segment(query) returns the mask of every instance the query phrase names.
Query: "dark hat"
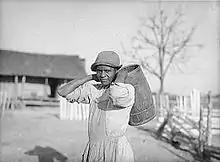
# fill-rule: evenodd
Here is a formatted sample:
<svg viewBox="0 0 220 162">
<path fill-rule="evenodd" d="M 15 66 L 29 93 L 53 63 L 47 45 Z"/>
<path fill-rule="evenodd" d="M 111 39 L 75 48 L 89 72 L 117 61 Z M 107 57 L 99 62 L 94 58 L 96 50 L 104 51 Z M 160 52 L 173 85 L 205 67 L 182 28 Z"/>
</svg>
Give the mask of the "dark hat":
<svg viewBox="0 0 220 162">
<path fill-rule="evenodd" d="M 117 53 L 113 51 L 103 51 L 99 53 L 95 61 L 91 66 L 91 70 L 94 71 L 96 71 L 96 67 L 99 65 L 106 65 L 114 68 L 119 69 L 123 66 L 121 65 L 120 64 L 120 59 Z"/>
</svg>

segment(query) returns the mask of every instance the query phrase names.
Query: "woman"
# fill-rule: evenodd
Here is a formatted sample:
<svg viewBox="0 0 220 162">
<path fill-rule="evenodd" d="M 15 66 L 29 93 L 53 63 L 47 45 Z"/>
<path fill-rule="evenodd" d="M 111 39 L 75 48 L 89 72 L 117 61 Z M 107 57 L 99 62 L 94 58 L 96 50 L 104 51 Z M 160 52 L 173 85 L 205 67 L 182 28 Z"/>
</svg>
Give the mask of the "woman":
<svg viewBox="0 0 220 162">
<path fill-rule="evenodd" d="M 90 110 L 88 124 L 88 132 L 89 140 L 85 148 L 82 158 L 82 162 L 134 162 L 134 157 L 133 152 L 131 146 L 127 140 L 125 136 L 126 130 L 128 126 L 129 118 L 131 109 L 134 103 L 135 95 L 134 88 L 132 85 L 124 83 L 127 73 L 124 69 L 118 73 L 117 72 L 121 67 L 119 58 L 118 54 L 112 51 L 104 51 L 99 53 L 95 61 L 91 66 L 91 70 L 96 72 L 96 74 L 89 75 L 83 78 L 73 80 L 58 89 L 58 94 L 66 98 L 70 102 L 76 102 L 81 103 L 90 104 Z M 94 80 L 101 83 L 98 84 L 93 84 L 89 81 Z"/>
</svg>

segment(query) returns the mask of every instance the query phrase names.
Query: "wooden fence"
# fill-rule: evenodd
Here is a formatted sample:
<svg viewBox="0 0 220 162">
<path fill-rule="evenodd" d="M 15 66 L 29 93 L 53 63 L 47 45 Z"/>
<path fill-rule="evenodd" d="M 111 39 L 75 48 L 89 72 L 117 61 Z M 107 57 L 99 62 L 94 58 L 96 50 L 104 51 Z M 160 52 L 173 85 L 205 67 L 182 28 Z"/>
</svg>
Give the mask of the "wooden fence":
<svg viewBox="0 0 220 162">
<path fill-rule="evenodd" d="M 212 101 L 208 101 L 208 95 L 201 95 L 200 91 L 194 90 L 193 90 L 189 96 L 187 96 L 165 95 L 162 100 L 162 107 L 158 108 L 157 109 L 157 114 L 158 120 L 162 122 L 166 114 L 167 109 L 179 110 L 177 112 L 181 113 L 181 117 L 183 117 L 189 121 L 191 121 L 190 123 L 185 121 L 185 128 L 191 127 L 191 133 L 196 134 L 198 134 L 198 129 L 197 129 L 199 122 L 201 113 L 202 115 L 202 124 L 206 129 L 208 124 L 210 125 L 211 123 L 210 129 L 211 127 L 211 134 L 220 134 L 220 109 L 218 106 L 214 107 L 212 105 Z M 85 120 L 88 118 L 89 112 L 89 105 L 85 104 L 72 103 L 68 103 L 64 98 L 60 97 L 60 119 L 63 120 Z M 155 105 L 157 105 L 157 95 L 155 94 L 154 93 L 153 97 Z M 208 121 L 208 115 L 210 116 L 211 114 L 211 121 Z M 195 123 L 194 127 L 192 127 L 193 123 Z M 179 121 L 180 123 L 184 121 Z M 178 119 L 181 120 L 181 118 Z M 176 123 L 178 123 L 177 120 Z"/>
<path fill-rule="evenodd" d="M 211 130 L 210 130 L 212 134 L 220 134 L 220 115 L 219 98 L 214 99 L 211 95 L 212 94 L 207 94 L 203 95 L 197 90 L 194 89 L 189 96 L 187 96 L 165 95 L 161 100 L 162 106 L 159 108 L 157 108 L 157 115 L 160 122 L 162 122 L 163 121 L 168 109 L 170 110 L 178 111 L 178 113 L 181 113 L 181 116 L 186 118 L 186 117 L 190 120 L 192 125 L 192 121 L 198 124 L 199 124 L 200 120 L 202 120 L 201 124 L 205 127 L 209 127 L 207 126 L 210 125 Z M 155 95 L 153 95 L 153 97 L 155 105 L 157 105 L 157 98 L 159 98 Z M 198 131 L 193 130 L 195 134 L 198 134 Z M 216 103 L 214 107 L 213 105 L 214 101 Z M 186 124 L 186 128 L 190 126 Z M 159 122 L 158 125 L 160 124 Z"/>
<path fill-rule="evenodd" d="M 67 102 L 65 98 L 59 97 L 60 103 L 60 119 L 63 120 L 87 120 L 89 116 L 89 105 L 87 104 L 78 104 L 77 102 L 73 103 L 71 103 Z"/>
<path fill-rule="evenodd" d="M 3 92 L 0 92 L 0 111 L 1 109 L 0 113 L 1 111 L 0 117 L 3 117 L 4 116 L 5 108 L 6 110 L 8 106 L 7 105 L 7 93 Z"/>
<path fill-rule="evenodd" d="M 14 104 L 12 103 L 14 103 L 12 98 L 11 97 L 8 93 L 4 91 L 0 91 L 0 117 L 3 117 L 5 112 L 5 111 L 9 109 L 9 107 L 13 110 L 14 108 Z"/>
<path fill-rule="evenodd" d="M 180 146 L 187 150 L 194 150 L 201 159 L 208 158 L 209 160 L 211 155 L 219 160 L 220 158 L 218 153 L 215 152 L 208 155 L 204 154 L 206 153 L 208 148 L 210 149 L 212 145 L 212 135 L 220 135 L 220 104 L 219 97 L 211 95 L 211 92 L 203 96 L 198 90 L 193 90 L 190 96 L 173 96 L 163 95 L 160 99 L 160 107 L 157 112 L 158 116 L 158 123 L 157 133 L 158 137 L 162 135 L 167 137 L 167 139 L 170 139 L 171 143 L 174 142 L 175 146 L 180 148 Z M 157 105 L 158 101 L 156 100 L 160 97 L 154 96 L 154 100 Z"/>
</svg>

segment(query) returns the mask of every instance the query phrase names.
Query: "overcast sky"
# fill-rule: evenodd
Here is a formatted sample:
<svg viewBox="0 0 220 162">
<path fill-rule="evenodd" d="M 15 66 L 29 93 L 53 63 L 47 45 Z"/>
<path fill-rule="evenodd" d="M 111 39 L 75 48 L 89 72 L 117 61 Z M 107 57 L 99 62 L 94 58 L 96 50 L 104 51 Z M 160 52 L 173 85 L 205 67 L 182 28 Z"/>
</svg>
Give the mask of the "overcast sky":
<svg viewBox="0 0 220 162">
<path fill-rule="evenodd" d="M 82 2 L 78 1 L 56 0 L 15 0 L 1 0 L 0 11 L 0 48 L 29 52 L 48 54 L 77 54 L 86 59 L 86 71 L 90 74 L 90 65 L 95 59 L 97 53 L 103 50 L 114 50 L 119 53 L 122 59 L 122 63 L 127 64 L 121 55 L 122 49 L 119 42 L 123 43 L 126 49 L 131 49 L 131 39 L 136 33 L 140 25 L 139 16 L 144 15 L 151 16 L 155 11 L 156 3 L 140 1 L 133 2 L 129 1 L 111 2 L 88 1 Z M 204 44 L 204 48 L 200 50 L 196 49 L 189 50 L 188 53 L 192 57 L 186 68 L 187 72 L 185 74 L 174 72 L 169 73 L 165 82 L 165 90 L 172 93 L 181 94 L 189 94 L 194 87 L 204 93 L 210 90 L 214 93 L 220 92 L 219 81 L 219 67 L 220 63 L 219 50 L 219 11 L 220 5 L 215 2 L 182 2 L 186 15 L 186 26 L 198 25 L 192 42 Z M 149 75 L 147 77 L 154 92 L 158 89 L 158 81 L 153 77 Z M 164 6 L 167 11 L 171 12 L 179 4 L 174 2 L 166 2 Z"/>
</svg>

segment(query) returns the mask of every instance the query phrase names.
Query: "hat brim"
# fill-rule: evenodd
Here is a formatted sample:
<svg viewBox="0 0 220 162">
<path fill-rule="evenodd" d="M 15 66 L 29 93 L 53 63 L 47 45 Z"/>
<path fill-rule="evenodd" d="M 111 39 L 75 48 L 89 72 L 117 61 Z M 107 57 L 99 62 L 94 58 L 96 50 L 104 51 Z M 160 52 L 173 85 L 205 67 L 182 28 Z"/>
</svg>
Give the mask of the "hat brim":
<svg viewBox="0 0 220 162">
<path fill-rule="evenodd" d="M 94 71 L 96 71 L 97 66 L 102 65 L 103 65 L 115 68 L 118 70 L 119 69 L 123 66 L 121 65 L 117 66 L 107 63 L 101 63 L 95 62 L 97 63 L 93 63 L 91 66 L 91 70 Z"/>
</svg>

